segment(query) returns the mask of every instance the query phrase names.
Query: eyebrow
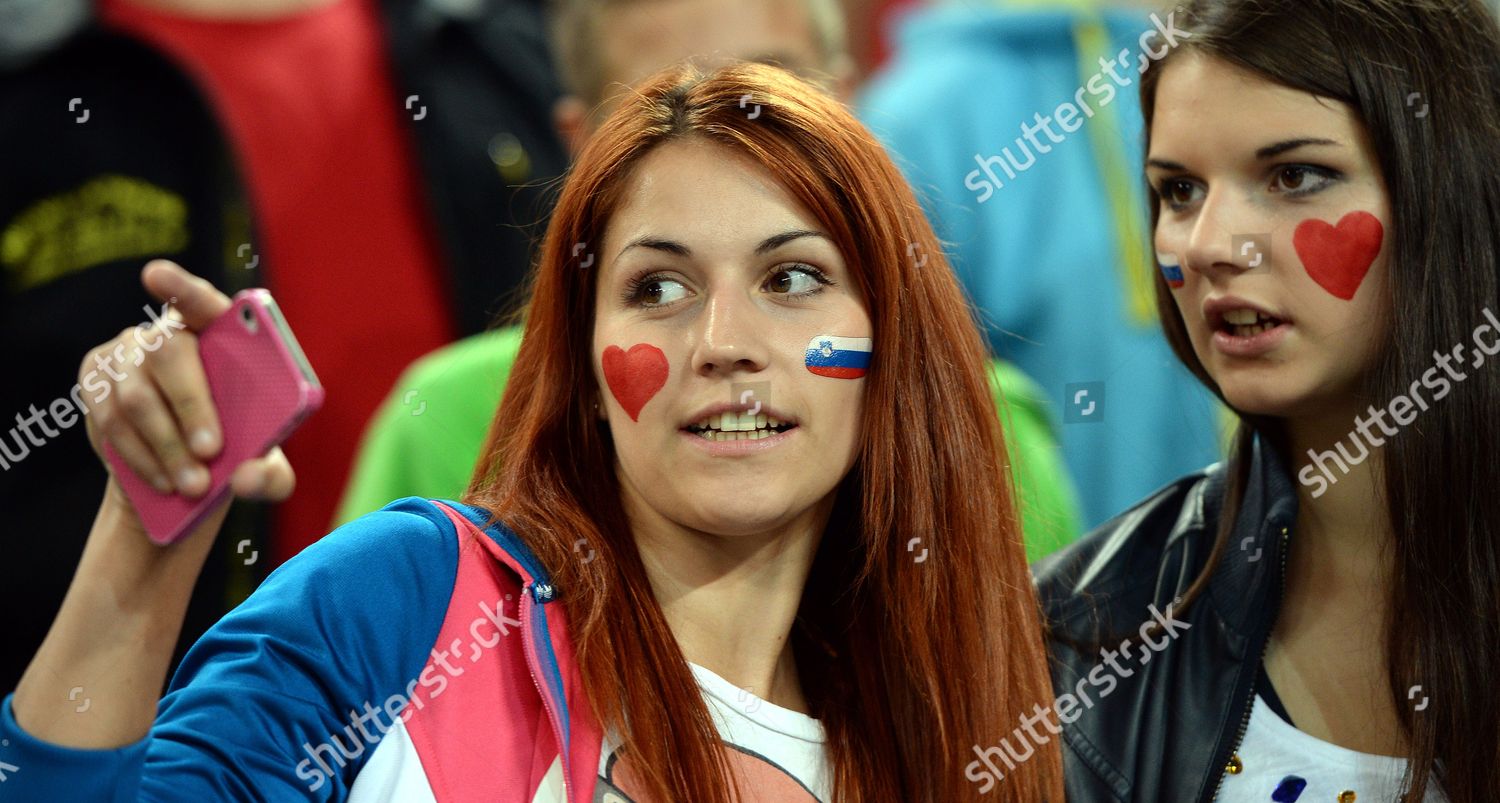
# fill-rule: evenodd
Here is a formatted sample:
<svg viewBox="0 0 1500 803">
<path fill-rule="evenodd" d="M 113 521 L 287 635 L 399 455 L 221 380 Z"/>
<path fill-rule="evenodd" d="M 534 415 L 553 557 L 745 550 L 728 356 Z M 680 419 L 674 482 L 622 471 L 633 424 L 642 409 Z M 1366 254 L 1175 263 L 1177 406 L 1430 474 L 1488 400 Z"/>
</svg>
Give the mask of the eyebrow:
<svg viewBox="0 0 1500 803">
<path fill-rule="evenodd" d="M 692 250 L 680 242 L 655 236 L 647 235 L 633 240 L 619 251 L 617 258 L 633 248 L 640 247 L 684 257 L 692 257 Z M 763 255 L 795 240 L 808 237 L 816 237 L 828 240 L 828 236 L 819 231 L 800 229 L 786 231 L 767 238 L 754 248 L 754 254 Z"/>
<path fill-rule="evenodd" d="M 1266 160 L 1305 146 L 1341 146 L 1342 143 L 1332 140 L 1320 138 L 1300 138 L 1283 141 L 1256 150 L 1256 160 Z"/>
<path fill-rule="evenodd" d="M 1275 143 L 1258 149 L 1254 154 L 1257 161 L 1267 160 L 1306 146 L 1329 146 L 1342 147 L 1343 143 L 1333 140 L 1318 138 L 1296 138 Z M 1179 163 L 1162 159 L 1152 158 L 1147 160 L 1147 166 L 1169 171 L 1186 171 L 1186 167 Z"/>
</svg>

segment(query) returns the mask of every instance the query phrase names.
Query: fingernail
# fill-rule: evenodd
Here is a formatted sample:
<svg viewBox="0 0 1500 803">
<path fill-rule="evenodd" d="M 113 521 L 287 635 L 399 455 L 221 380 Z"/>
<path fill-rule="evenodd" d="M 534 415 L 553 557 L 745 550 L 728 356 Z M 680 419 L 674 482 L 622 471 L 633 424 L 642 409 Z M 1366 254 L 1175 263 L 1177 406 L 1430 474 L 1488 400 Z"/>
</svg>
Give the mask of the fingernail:
<svg viewBox="0 0 1500 803">
<path fill-rule="evenodd" d="M 199 454 L 206 457 L 212 455 L 216 444 L 214 435 L 207 428 L 200 428 L 191 435 L 190 443 L 192 448 Z"/>
<path fill-rule="evenodd" d="M 191 493 L 195 495 L 200 492 L 198 490 L 199 481 L 204 477 L 206 472 L 200 467 L 196 466 L 180 469 L 177 475 L 178 489 L 185 493 Z"/>
</svg>

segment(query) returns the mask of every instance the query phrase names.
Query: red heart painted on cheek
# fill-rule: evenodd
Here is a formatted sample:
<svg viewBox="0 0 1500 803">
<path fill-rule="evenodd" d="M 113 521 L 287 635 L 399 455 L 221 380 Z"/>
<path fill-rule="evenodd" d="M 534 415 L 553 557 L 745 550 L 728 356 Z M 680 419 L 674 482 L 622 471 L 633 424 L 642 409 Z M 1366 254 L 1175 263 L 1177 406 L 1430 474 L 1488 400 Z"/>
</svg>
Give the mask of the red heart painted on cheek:
<svg viewBox="0 0 1500 803">
<path fill-rule="evenodd" d="M 647 402 L 665 385 L 668 374 L 668 361 L 660 349 L 649 344 L 641 343 L 631 347 L 628 352 L 617 346 L 610 346 L 605 349 L 602 360 L 604 376 L 615 398 L 633 421 L 638 421 L 638 414 Z"/>
<path fill-rule="evenodd" d="M 1296 227 L 1293 240 L 1294 246 L 1309 276 L 1332 295 L 1344 300 L 1352 299 L 1380 250 L 1384 231 L 1379 220 L 1369 212 L 1350 212 L 1341 218 L 1336 227 L 1317 219 L 1305 220 Z"/>
</svg>

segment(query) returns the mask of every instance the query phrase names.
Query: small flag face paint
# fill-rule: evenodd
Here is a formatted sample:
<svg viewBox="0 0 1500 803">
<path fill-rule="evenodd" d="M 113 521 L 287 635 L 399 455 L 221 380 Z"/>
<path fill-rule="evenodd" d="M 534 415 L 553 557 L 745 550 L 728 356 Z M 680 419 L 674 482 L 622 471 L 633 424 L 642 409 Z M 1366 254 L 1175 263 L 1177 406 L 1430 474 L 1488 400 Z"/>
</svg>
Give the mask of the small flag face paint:
<svg viewBox="0 0 1500 803">
<path fill-rule="evenodd" d="M 809 371 L 817 375 L 834 378 L 853 379 L 863 377 L 867 372 L 871 360 L 872 338 L 845 337 L 821 335 L 812 339 L 807 348 L 805 362 Z"/>
<path fill-rule="evenodd" d="M 1157 261 L 1161 271 L 1169 286 L 1174 289 L 1183 287 L 1185 282 L 1180 263 L 1174 254 L 1158 251 L 1157 256 Z"/>
</svg>

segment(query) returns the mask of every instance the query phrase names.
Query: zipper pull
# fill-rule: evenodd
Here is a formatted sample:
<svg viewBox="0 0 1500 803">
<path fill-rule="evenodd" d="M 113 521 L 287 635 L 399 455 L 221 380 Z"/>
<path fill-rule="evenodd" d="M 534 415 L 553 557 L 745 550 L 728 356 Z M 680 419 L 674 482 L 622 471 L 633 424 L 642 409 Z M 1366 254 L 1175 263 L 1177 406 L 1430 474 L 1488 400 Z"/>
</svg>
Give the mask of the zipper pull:
<svg viewBox="0 0 1500 803">
<path fill-rule="evenodd" d="M 555 587 L 548 583 L 535 583 L 530 587 L 534 598 L 538 603 L 546 603 L 551 601 L 555 595 Z"/>
</svg>

